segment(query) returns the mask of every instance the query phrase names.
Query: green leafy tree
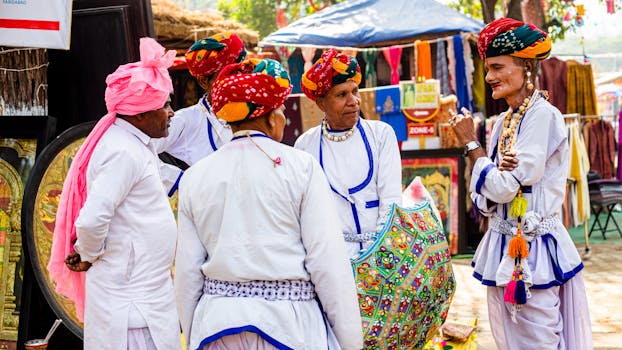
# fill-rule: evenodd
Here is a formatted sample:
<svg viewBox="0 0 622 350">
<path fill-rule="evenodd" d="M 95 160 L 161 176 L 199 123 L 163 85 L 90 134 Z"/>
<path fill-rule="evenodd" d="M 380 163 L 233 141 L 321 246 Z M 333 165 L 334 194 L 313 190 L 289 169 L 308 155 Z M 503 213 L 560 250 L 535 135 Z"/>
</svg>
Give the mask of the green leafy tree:
<svg viewBox="0 0 622 350">
<path fill-rule="evenodd" d="M 553 41 L 564 38 L 565 34 L 576 29 L 576 23 L 573 21 L 564 21 L 564 16 L 568 11 L 573 12 L 571 1 L 561 0 L 506 0 L 502 1 L 494 0 L 457 0 L 457 2 L 450 3 L 449 6 L 473 18 L 489 23 L 498 17 L 502 16 L 532 23 L 549 33 Z"/>
<path fill-rule="evenodd" d="M 246 25 L 250 28 L 258 31 L 262 38 L 278 29 L 276 23 L 277 9 L 281 6 L 284 10 L 287 18 L 290 23 L 300 18 L 313 13 L 324 6 L 344 1 L 342 0 L 265 0 L 218 0 L 217 7 L 226 17 L 237 21 Z"/>
</svg>

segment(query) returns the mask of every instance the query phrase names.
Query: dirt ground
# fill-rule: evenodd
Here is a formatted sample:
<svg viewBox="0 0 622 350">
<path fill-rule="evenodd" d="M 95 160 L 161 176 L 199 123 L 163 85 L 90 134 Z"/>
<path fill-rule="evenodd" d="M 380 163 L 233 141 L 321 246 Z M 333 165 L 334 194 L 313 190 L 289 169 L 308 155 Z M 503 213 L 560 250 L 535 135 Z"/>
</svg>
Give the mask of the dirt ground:
<svg viewBox="0 0 622 350">
<path fill-rule="evenodd" d="M 622 245 L 593 244 L 588 258 L 584 260 L 585 269 L 583 270 L 589 302 L 592 326 L 594 349 L 622 349 L 622 313 L 620 305 L 622 301 Z M 478 318 L 477 342 L 479 350 L 495 350 L 496 346 L 492 337 L 487 316 L 486 291 L 484 286 L 472 276 L 472 269 L 470 265 L 470 259 L 458 259 L 453 261 L 454 272 L 457 280 L 457 289 L 448 316 L 448 320 L 463 322 L 467 322 L 474 317 Z M 584 245 L 577 245 L 579 252 L 583 254 L 585 249 Z"/>
</svg>

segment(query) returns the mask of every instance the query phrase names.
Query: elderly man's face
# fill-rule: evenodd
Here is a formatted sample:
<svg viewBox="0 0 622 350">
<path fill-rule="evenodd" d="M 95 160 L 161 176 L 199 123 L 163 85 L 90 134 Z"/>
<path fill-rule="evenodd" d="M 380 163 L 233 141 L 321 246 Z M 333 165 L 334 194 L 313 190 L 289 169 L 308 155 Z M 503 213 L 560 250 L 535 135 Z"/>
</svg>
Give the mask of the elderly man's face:
<svg viewBox="0 0 622 350">
<path fill-rule="evenodd" d="M 360 111 L 360 104 L 361 100 L 358 85 L 353 81 L 347 81 L 331 88 L 326 95 L 317 99 L 317 105 L 325 114 L 330 128 L 335 129 L 343 130 L 351 128 L 355 125 L 358 119 Z"/>
<path fill-rule="evenodd" d="M 144 118 L 142 124 L 141 130 L 151 138 L 160 138 L 168 136 L 168 129 L 170 125 L 170 119 L 175 115 L 171 107 L 171 101 L 170 96 L 162 108 L 156 110 L 150 111 L 143 113 Z"/>
<path fill-rule="evenodd" d="M 485 63 L 486 74 L 485 79 L 492 89 L 492 97 L 495 99 L 504 99 L 509 102 L 514 100 L 522 102 L 522 98 L 517 98 L 526 93 L 525 83 L 526 75 L 526 71 L 524 66 L 519 64 L 520 61 L 509 55 L 501 55 L 503 56 L 491 57 L 486 58 Z"/>
</svg>

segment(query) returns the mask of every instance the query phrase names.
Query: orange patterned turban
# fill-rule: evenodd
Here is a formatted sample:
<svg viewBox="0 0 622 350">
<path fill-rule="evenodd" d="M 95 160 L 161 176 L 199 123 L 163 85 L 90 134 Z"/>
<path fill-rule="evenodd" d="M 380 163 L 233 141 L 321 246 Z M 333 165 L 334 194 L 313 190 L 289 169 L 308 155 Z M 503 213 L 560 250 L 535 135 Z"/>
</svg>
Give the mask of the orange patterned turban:
<svg viewBox="0 0 622 350">
<path fill-rule="evenodd" d="M 361 73 L 359 65 L 354 57 L 344 54 L 339 54 L 335 49 L 327 49 L 322 55 L 313 65 L 310 69 L 303 74 L 301 82 L 301 87 L 304 94 L 312 100 L 325 95 L 332 87 L 350 80 L 355 82 L 358 85 L 361 81 Z"/>
</svg>

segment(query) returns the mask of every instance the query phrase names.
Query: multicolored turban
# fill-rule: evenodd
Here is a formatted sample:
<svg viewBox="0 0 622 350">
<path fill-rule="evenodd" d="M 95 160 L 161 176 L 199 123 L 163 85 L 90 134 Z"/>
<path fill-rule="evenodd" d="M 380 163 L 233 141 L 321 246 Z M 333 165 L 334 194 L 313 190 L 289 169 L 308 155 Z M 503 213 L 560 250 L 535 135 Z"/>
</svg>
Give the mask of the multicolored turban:
<svg viewBox="0 0 622 350">
<path fill-rule="evenodd" d="M 220 71 L 224 67 L 229 64 L 241 62 L 246 56 L 246 51 L 243 42 L 236 34 L 226 32 L 215 35 L 211 37 L 202 39 L 194 43 L 186 52 L 185 57 L 190 72 L 194 77 L 205 76 L 209 76 Z"/>
<path fill-rule="evenodd" d="M 355 58 L 345 54 L 341 54 L 333 49 L 327 49 L 322 55 L 313 65 L 310 69 L 303 74 L 301 82 L 301 87 L 304 94 L 309 98 L 314 101 L 319 97 L 323 96 L 334 86 L 349 81 L 354 81 L 357 85 L 360 84 L 362 78 L 360 68 Z"/>
<path fill-rule="evenodd" d="M 228 122 L 236 122 L 263 116 L 282 105 L 292 89 L 288 72 L 277 61 L 270 59 L 249 59 L 237 64 L 232 64 L 224 68 L 216 79 L 212 89 L 212 103 L 215 114 L 220 118 Z"/>
<path fill-rule="evenodd" d="M 500 18 L 488 24 L 481 32 L 478 41 L 478 48 L 479 54 L 482 59 L 504 55 L 509 55 L 522 58 L 537 59 L 544 59 L 549 56 L 551 49 L 551 40 L 547 34 L 532 24 L 522 22 L 509 18 Z"/>
</svg>

